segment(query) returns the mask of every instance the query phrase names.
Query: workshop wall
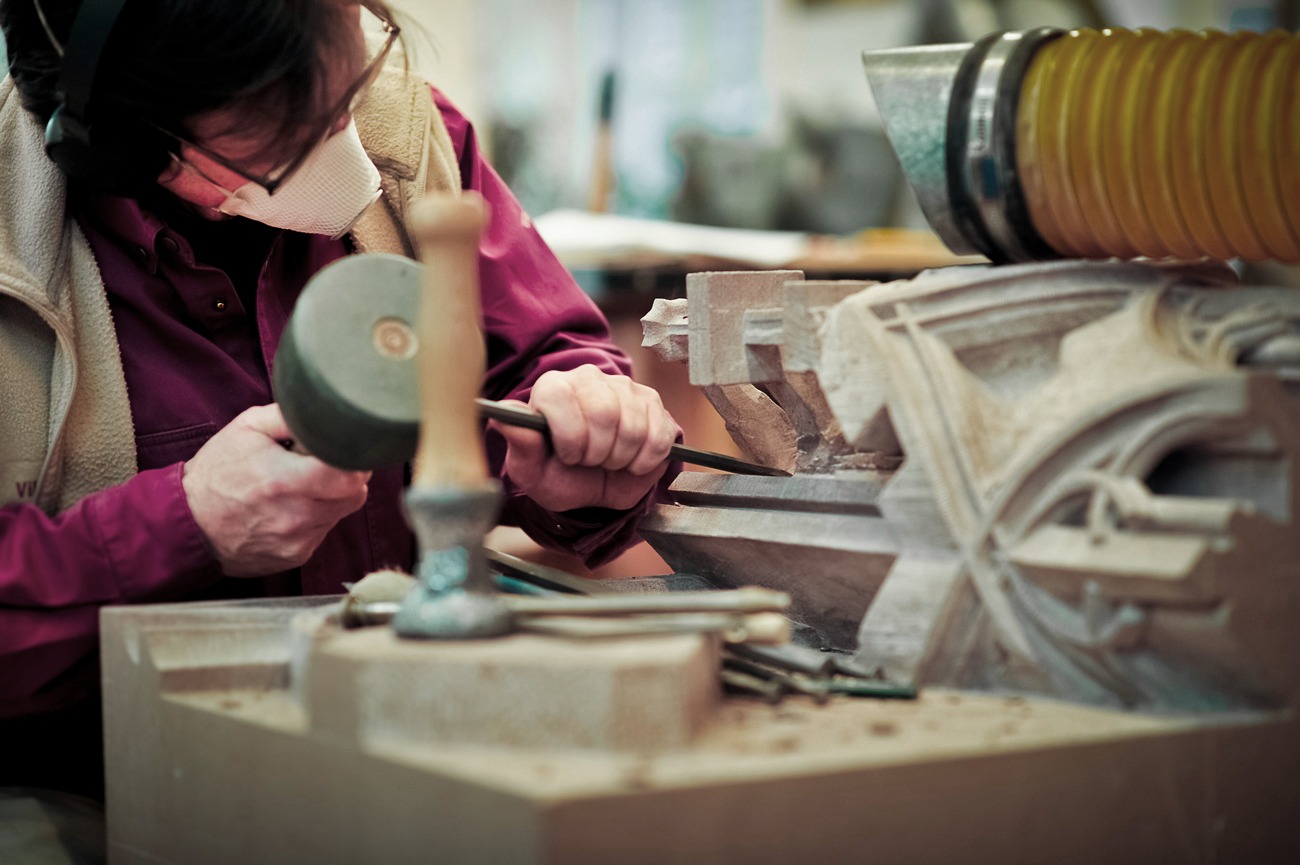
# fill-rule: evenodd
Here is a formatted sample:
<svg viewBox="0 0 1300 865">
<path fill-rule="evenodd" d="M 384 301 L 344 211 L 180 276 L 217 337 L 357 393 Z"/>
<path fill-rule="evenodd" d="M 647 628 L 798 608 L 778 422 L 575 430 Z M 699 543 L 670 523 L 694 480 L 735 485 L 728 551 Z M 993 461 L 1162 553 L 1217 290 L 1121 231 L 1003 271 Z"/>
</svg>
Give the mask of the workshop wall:
<svg viewBox="0 0 1300 865">
<path fill-rule="evenodd" d="M 847 231 L 882 220 L 896 180 L 857 57 L 861 49 L 906 43 L 913 14 L 906 3 L 888 2 L 819 9 L 783 0 L 549 0 L 543 16 L 526 0 L 487 0 L 480 8 L 495 24 L 480 29 L 480 57 L 487 65 L 485 104 L 495 162 L 528 206 L 535 211 L 588 205 L 595 172 L 601 87 L 607 74 L 615 76 L 611 130 L 614 183 L 604 206 L 618 213 L 756 228 L 806 228 Z M 830 192 L 855 190 L 865 212 L 846 213 Z M 884 183 L 875 188 L 869 165 L 882 163 Z M 809 202 L 820 202 L 821 214 L 810 213 Z"/>
<path fill-rule="evenodd" d="M 497 167 L 531 212 L 588 205 L 593 182 L 602 84 L 613 73 L 615 97 L 611 126 L 613 185 L 606 207 L 619 213 L 768 228 L 808 219 L 808 201 L 828 201 L 823 210 L 845 209 L 817 188 L 865 191 L 874 204 L 870 213 L 831 214 L 822 220 L 847 229 L 884 220 L 897 180 L 857 57 L 863 49 L 909 43 L 916 14 L 907 2 L 831 4 L 823 8 L 787 0 L 452 0 L 399 0 L 397 7 L 422 24 L 429 38 L 411 40 L 418 66 L 473 118 Z M 884 181 L 878 189 L 862 155 L 884 162 Z M 807 192 L 787 204 L 784 190 L 793 187 Z M 847 179 L 830 162 L 862 176 Z"/>
</svg>

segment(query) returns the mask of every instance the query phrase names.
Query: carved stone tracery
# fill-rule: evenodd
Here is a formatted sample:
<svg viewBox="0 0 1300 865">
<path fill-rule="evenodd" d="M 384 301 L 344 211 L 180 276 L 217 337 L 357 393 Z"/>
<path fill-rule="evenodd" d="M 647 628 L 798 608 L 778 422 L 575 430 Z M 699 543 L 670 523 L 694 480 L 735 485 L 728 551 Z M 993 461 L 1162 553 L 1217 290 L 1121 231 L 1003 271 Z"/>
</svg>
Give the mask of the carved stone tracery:
<svg viewBox="0 0 1300 865">
<path fill-rule="evenodd" d="M 1300 541 L 1295 530 L 1300 449 L 1300 301 L 1282 290 L 1235 287 L 1226 268 L 1064 262 L 999 268 L 951 268 L 888 284 L 806 282 L 797 274 L 703 274 L 691 278 L 687 319 L 713 304 L 674 356 L 689 355 L 693 383 L 705 388 L 752 457 L 796 468 L 791 479 L 682 477 L 682 504 L 660 506 L 644 533 L 671 565 L 725 585 L 760 583 L 790 591 L 814 638 L 893 678 L 974 688 L 1023 690 L 1099 704 L 1192 710 L 1271 706 L 1287 703 L 1300 684 Z M 750 411 L 721 388 L 759 387 L 771 403 Z M 772 407 L 782 411 L 795 435 L 782 437 Z"/>
</svg>

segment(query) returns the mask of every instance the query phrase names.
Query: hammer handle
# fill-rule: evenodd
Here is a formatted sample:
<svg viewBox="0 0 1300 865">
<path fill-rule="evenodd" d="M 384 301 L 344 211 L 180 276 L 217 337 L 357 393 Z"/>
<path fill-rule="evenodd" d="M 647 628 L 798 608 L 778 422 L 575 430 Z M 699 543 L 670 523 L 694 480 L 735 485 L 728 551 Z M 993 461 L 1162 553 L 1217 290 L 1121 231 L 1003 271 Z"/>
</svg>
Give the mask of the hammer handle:
<svg viewBox="0 0 1300 865">
<path fill-rule="evenodd" d="M 478 251 L 480 235 L 488 219 L 488 206 L 478 194 L 467 193 L 456 196 L 432 196 L 421 201 L 411 214 L 410 229 L 425 266 L 417 328 L 419 345 L 416 362 L 420 401 L 420 430 L 412 484 L 419 487 L 480 488 L 489 477 L 474 402 L 485 368 L 485 345 L 481 330 L 478 273 Z"/>
</svg>

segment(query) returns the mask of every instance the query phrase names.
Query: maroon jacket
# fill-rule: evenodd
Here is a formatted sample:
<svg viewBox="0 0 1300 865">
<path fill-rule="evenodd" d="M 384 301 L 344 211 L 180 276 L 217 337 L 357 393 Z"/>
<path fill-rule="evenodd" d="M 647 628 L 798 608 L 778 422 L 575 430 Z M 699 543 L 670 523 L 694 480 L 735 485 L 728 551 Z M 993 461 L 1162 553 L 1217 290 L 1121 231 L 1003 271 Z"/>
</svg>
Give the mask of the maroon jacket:
<svg viewBox="0 0 1300 865">
<path fill-rule="evenodd" d="M 366 506 L 337 525 L 302 569 L 261 580 L 224 580 L 193 519 L 181 486 L 182 466 L 209 437 L 247 407 L 271 402 L 270 373 L 276 347 L 298 294 L 315 271 L 349 253 L 345 242 L 273 229 L 240 219 L 214 224 L 186 214 L 160 195 L 157 201 L 113 198 L 73 190 L 70 207 L 90 241 L 108 291 L 131 401 L 140 473 L 126 484 L 100 491 L 53 518 L 26 503 L 0 507 L 0 719 L 59 709 L 85 696 L 94 683 L 98 609 L 103 605 L 206 598 L 339 593 L 343 584 L 384 565 L 411 568 L 414 544 L 400 511 L 403 471 L 376 472 Z M 542 241 L 522 208 L 480 152 L 470 123 L 436 91 L 434 95 L 460 159 L 463 188 L 482 192 L 493 212 L 479 251 L 483 314 L 488 359 L 484 396 L 523 399 L 541 373 L 591 363 L 611 373 L 629 373 L 629 360 L 610 342 L 604 318 Z M 633 511 L 555 515 L 513 490 L 507 476 L 503 522 L 518 525 L 543 544 L 578 554 L 593 564 L 611 558 L 633 541 L 636 521 L 649 507 L 650 497 Z M 505 448 L 500 436 L 488 435 L 492 468 L 499 474 Z M 0 786 L 4 786 L 6 754 L 0 753 Z"/>
</svg>

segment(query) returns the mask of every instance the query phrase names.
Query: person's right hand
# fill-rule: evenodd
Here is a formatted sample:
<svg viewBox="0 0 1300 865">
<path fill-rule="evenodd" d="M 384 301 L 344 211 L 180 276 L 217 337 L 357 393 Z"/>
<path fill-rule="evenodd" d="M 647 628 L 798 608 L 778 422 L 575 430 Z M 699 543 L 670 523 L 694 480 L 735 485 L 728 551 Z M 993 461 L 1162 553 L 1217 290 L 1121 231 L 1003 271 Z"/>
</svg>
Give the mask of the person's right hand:
<svg viewBox="0 0 1300 865">
<path fill-rule="evenodd" d="M 249 408 L 213 436 L 184 466 L 183 486 L 192 514 L 226 575 L 237 577 L 265 576 L 299 566 L 307 560 L 336 522 L 364 505 L 370 473 L 338 470 L 315 458 L 291 452 L 282 444 L 292 436 L 277 405 Z"/>
</svg>

